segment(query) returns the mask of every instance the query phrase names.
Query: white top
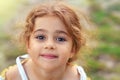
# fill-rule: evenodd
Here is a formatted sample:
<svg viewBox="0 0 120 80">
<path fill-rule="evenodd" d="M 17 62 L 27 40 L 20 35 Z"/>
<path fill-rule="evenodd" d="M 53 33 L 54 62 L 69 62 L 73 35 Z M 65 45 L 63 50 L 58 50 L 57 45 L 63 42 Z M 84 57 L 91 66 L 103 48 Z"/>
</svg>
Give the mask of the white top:
<svg viewBox="0 0 120 80">
<path fill-rule="evenodd" d="M 28 80 L 28 78 L 22 65 L 21 61 L 27 58 L 29 58 L 29 56 L 27 55 L 22 55 L 24 56 L 20 56 L 16 58 L 16 62 L 19 72 L 21 76 L 22 80 Z M 78 80 L 87 80 L 87 78 L 86 74 L 84 70 L 81 66 L 77 66 L 78 73 L 80 74 L 80 79 Z M 0 80 L 5 80 L 1 77 L 0 75 Z"/>
<path fill-rule="evenodd" d="M 16 61 L 20 75 L 21 75 L 22 80 L 28 80 L 27 76 L 23 67 L 21 63 L 22 60 L 28 58 L 30 56 L 26 55 L 21 56 L 17 57 Z M 80 75 L 80 80 L 87 80 L 87 78 L 86 74 L 84 70 L 81 66 L 77 66 L 77 69 Z"/>
</svg>

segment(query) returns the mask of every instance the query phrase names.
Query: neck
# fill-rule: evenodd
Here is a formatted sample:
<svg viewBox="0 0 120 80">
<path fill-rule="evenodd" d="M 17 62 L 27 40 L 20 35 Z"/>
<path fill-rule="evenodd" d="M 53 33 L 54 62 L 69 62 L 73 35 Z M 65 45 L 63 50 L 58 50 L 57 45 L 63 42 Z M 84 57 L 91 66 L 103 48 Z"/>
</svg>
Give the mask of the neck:
<svg viewBox="0 0 120 80">
<path fill-rule="evenodd" d="M 41 80 L 62 80 L 63 77 L 66 71 L 66 68 L 67 66 L 66 65 L 65 66 L 59 67 L 58 68 L 55 68 L 51 70 L 45 69 L 38 66 L 33 63 L 32 61 L 29 61 L 29 66 L 31 66 L 31 69 L 30 70 L 32 71 L 28 73 L 31 73 L 32 78 L 34 74 L 34 77 L 35 79 L 34 80 L 38 80 L 41 79 Z M 30 78 L 30 79 L 32 79 Z M 29 76 L 30 77 L 30 76 Z"/>
</svg>

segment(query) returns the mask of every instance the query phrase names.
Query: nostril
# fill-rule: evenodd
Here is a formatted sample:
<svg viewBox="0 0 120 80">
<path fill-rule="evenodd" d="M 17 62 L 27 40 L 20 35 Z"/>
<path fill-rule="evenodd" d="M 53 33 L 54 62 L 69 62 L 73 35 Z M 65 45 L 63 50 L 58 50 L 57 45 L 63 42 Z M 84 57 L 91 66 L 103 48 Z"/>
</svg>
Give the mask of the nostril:
<svg viewBox="0 0 120 80">
<path fill-rule="evenodd" d="M 53 37 L 49 37 L 46 41 L 44 45 L 45 47 L 43 48 L 48 49 L 55 49 L 56 47 Z"/>
<path fill-rule="evenodd" d="M 55 49 L 56 48 L 55 44 L 51 43 L 47 43 L 46 45 L 45 43 L 45 49 Z"/>
</svg>

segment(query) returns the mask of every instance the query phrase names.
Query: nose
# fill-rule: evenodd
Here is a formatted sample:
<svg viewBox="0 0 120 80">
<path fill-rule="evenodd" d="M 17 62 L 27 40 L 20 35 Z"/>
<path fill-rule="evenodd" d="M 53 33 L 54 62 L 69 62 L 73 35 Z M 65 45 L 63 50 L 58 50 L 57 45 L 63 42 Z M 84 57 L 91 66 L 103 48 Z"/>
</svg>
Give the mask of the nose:
<svg viewBox="0 0 120 80">
<path fill-rule="evenodd" d="M 55 49 L 56 48 L 55 41 L 53 39 L 50 39 L 46 40 L 44 47 L 46 49 Z"/>
</svg>

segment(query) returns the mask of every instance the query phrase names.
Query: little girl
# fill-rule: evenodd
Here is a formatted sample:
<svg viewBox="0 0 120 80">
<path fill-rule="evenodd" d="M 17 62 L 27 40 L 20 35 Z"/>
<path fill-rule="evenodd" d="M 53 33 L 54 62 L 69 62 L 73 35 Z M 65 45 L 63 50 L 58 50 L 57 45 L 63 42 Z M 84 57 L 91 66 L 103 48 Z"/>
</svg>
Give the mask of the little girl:
<svg viewBox="0 0 120 80">
<path fill-rule="evenodd" d="M 26 46 L 26 50 L 28 54 L 21 56 L 17 57 L 16 61 L 16 65 L 9 68 L 3 71 L 0 77 L 0 80 L 88 80 L 86 74 L 81 66 L 78 66 L 72 65 L 72 62 L 76 59 L 76 55 L 77 55 L 82 45 L 83 47 L 85 41 L 84 41 L 81 30 L 81 27 L 85 27 L 80 24 L 79 19 L 75 12 L 69 7 L 61 3 L 56 3 L 52 4 L 46 4 L 40 5 L 36 7 L 29 13 L 27 17 L 26 22 L 25 28 L 23 33 L 22 38 Z"/>
</svg>

